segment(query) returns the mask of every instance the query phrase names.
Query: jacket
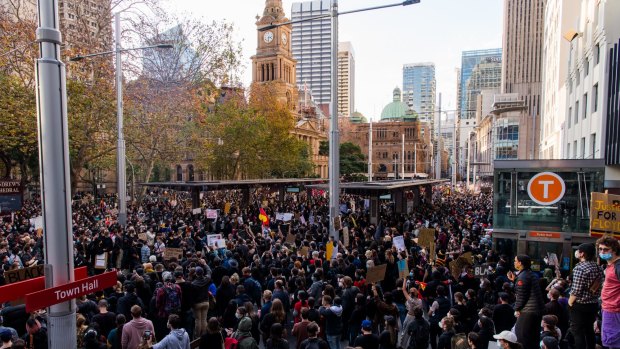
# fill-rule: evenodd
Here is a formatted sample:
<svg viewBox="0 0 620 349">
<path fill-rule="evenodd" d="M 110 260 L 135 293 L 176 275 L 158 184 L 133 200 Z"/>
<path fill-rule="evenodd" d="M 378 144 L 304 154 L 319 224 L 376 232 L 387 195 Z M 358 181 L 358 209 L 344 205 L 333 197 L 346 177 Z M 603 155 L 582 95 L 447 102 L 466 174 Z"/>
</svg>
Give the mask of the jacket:
<svg viewBox="0 0 620 349">
<path fill-rule="evenodd" d="M 339 335 L 342 330 L 342 318 L 341 320 L 342 312 L 342 306 L 331 306 L 329 307 L 321 307 L 319 311 L 321 316 L 325 318 L 325 331 L 326 335 L 332 336 Z"/>
<path fill-rule="evenodd" d="M 252 326 L 252 320 L 248 317 L 243 317 L 240 321 L 238 325 L 238 330 L 233 334 L 233 338 L 238 341 L 238 349 L 258 349 L 258 345 L 256 341 L 253 337 L 251 332 Z"/>
<path fill-rule="evenodd" d="M 154 333 L 154 328 L 152 322 L 149 320 L 141 317 L 139 318 L 135 318 L 129 322 L 124 325 L 122 330 L 121 343 L 122 349 L 135 349 L 141 344 L 144 332 L 149 329 L 153 335 Z"/>
<path fill-rule="evenodd" d="M 189 336 L 185 329 L 181 328 L 182 329 L 175 329 L 170 332 L 167 336 L 162 339 L 162 341 L 154 345 L 153 344 L 153 349 L 190 349 L 190 341 Z"/>
<path fill-rule="evenodd" d="M 536 275 L 530 269 L 525 269 L 520 271 L 515 281 L 516 302 L 514 307 L 515 311 L 530 313 L 542 314 L 542 310 L 544 309 L 544 303 L 541 288 Z"/>
</svg>

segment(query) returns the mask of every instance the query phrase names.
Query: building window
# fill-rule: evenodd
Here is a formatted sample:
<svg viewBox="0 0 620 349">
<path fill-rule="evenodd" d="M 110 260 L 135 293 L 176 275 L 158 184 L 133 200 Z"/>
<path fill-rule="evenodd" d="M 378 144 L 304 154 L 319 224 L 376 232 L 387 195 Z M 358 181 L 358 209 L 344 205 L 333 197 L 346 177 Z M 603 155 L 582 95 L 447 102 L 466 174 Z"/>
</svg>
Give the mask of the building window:
<svg viewBox="0 0 620 349">
<path fill-rule="evenodd" d="M 600 60 L 600 48 L 599 44 L 596 44 L 593 51 L 594 57 L 594 65 L 597 66 Z"/>
<path fill-rule="evenodd" d="M 598 106 L 598 83 L 593 86 L 592 97 L 593 97 L 592 102 L 592 112 L 597 112 Z"/>
<path fill-rule="evenodd" d="M 569 129 L 571 128 L 572 112 L 572 107 L 569 107 L 567 122 L 567 125 Z"/>
<path fill-rule="evenodd" d="M 591 153 L 589 157 L 591 156 L 591 158 L 596 158 L 596 133 L 592 133 L 590 137 L 591 149 Z"/>
<path fill-rule="evenodd" d="M 584 64 L 584 76 L 586 76 L 587 77 L 589 73 L 589 59 L 586 58 Z"/>
<path fill-rule="evenodd" d="M 176 170 L 177 177 L 177 181 L 183 181 L 183 171 L 181 166 L 179 165 L 177 165 Z"/>
<path fill-rule="evenodd" d="M 585 137 L 582 137 L 581 142 L 581 158 L 584 159 L 585 157 L 586 145 L 586 141 Z"/>
<path fill-rule="evenodd" d="M 190 181 L 194 181 L 195 176 L 194 173 L 194 166 L 190 164 L 188 167 L 188 180 Z"/>
<path fill-rule="evenodd" d="M 574 152 L 573 157 L 573 158 L 577 159 L 578 154 L 577 141 L 576 139 L 573 143 Z"/>
<path fill-rule="evenodd" d="M 586 119 L 588 114 L 587 104 L 588 102 L 588 95 L 586 92 L 583 97 L 583 119 Z"/>
<path fill-rule="evenodd" d="M 580 72 L 579 68 L 576 72 L 576 86 L 579 86 L 580 82 Z"/>
<path fill-rule="evenodd" d="M 578 115 L 579 113 L 579 101 L 576 101 L 575 106 L 575 111 L 574 122 L 576 126 L 579 121 Z"/>
<path fill-rule="evenodd" d="M 569 143 L 568 142 L 567 147 L 566 158 L 569 159 L 570 159 L 571 155 L 570 157 L 571 144 Z"/>
</svg>

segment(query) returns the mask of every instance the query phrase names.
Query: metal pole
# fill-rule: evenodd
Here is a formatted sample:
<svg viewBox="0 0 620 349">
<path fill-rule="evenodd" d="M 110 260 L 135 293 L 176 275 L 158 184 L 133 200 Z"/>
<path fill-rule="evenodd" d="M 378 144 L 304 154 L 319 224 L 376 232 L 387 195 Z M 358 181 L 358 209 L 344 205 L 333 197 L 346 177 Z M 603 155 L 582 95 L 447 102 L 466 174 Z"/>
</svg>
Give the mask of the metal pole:
<svg viewBox="0 0 620 349">
<path fill-rule="evenodd" d="M 402 147 L 401 151 L 402 155 L 401 164 L 401 179 L 404 179 L 405 177 L 405 135 L 403 132 L 402 137 Z"/>
<path fill-rule="evenodd" d="M 456 120 L 454 120 L 453 123 L 454 127 L 453 128 L 453 140 L 452 138 L 453 147 L 452 162 L 453 160 L 452 169 L 452 183 L 453 187 L 456 187 L 456 164 L 457 156 L 456 158 L 457 153 L 456 140 Z"/>
<path fill-rule="evenodd" d="M 417 175 L 417 143 L 418 142 L 414 143 L 414 177 L 418 176 Z"/>
<path fill-rule="evenodd" d="M 372 181 L 372 132 L 372 118 L 370 119 L 369 128 L 369 143 L 368 162 L 368 181 Z"/>
<path fill-rule="evenodd" d="M 442 150 L 441 143 L 442 139 L 441 120 L 441 93 L 439 93 L 438 108 L 438 128 L 437 151 L 437 155 L 436 162 L 437 160 L 436 171 L 436 179 L 441 179 L 441 169 L 442 153 L 441 155 Z"/>
<path fill-rule="evenodd" d="M 338 0 L 331 0 L 331 50 L 331 120 L 329 150 L 329 192 L 330 198 L 329 202 L 330 220 L 330 236 L 334 236 L 334 241 L 339 241 L 339 232 L 335 228 L 335 222 L 339 215 L 339 196 L 340 192 L 339 185 L 339 141 L 338 118 L 338 103 L 337 94 L 338 82 L 337 68 L 338 40 Z"/>
<path fill-rule="evenodd" d="M 74 281 L 72 218 L 69 158 L 67 106 L 65 65 L 60 60 L 61 34 L 59 30 L 58 0 L 39 0 L 37 5 L 38 15 L 38 27 L 36 31 L 36 40 L 39 45 L 40 55 L 35 64 L 37 115 L 41 191 L 44 233 L 45 277 L 46 288 L 56 287 Z M 48 347 L 52 349 L 74 348 L 76 344 L 76 335 L 75 300 L 50 306 L 47 310 L 48 334 Z"/>
<path fill-rule="evenodd" d="M 118 221 L 121 226 L 125 226 L 127 222 L 126 181 L 125 146 L 123 127 L 123 101 L 122 80 L 121 42 L 120 12 L 115 14 L 115 50 L 116 60 L 115 64 L 117 101 L 117 124 L 118 129 L 117 150 L 117 191 L 119 199 L 119 206 Z"/>
<path fill-rule="evenodd" d="M 468 139 L 467 158 L 467 162 L 466 181 L 466 190 L 469 190 L 470 180 L 470 175 L 471 147 L 471 133 L 470 131 Z"/>
</svg>

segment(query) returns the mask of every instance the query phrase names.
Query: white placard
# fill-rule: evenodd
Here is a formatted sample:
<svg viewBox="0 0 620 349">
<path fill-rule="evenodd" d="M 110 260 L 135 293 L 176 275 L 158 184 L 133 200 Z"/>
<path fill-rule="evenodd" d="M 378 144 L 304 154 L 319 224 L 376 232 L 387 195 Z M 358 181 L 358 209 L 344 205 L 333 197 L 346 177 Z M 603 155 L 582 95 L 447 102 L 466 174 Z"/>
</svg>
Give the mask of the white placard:
<svg viewBox="0 0 620 349">
<path fill-rule="evenodd" d="M 294 213 L 276 213 L 276 220 L 280 220 L 285 222 L 290 221 L 291 221 L 294 215 L 292 214 Z"/>
<path fill-rule="evenodd" d="M 212 235 L 207 235 L 207 245 L 210 246 L 216 244 L 217 240 L 223 239 L 221 234 L 210 234 Z"/>
<path fill-rule="evenodd" d="M 306 225 L 307 224 L 305 218 L 303 214 L 301 215 L 300 216 L 300 220 L 303 225 Z"/>
<path fill-rule="evenodd" d="M 404 239 L 404 237 L 402 236 L 397 236 L 393 238 L 393 243 L 395 247 L 396 247 L 398 252 L 401 252 L 406 250 Z"/>
<path fill-rule="evenodd" d="M 43 217 L 41 216 L 40 216 L 30 219 L 30 223 L 33 225 L 35 230 L 42 229 L 43 229 Z"/>
<path fill-rule="evenodd" d="M 192 210 L 192 212 L 194 215 L 201 214 L 202 210 L 201 208 L 196 208 Z"/>
<path fill-rule="evenodd" d="M 209 219 L 217 219 L 217 210 L 215 209 L 206 209 L 206 218 Z"/>
<path fill-rule="evenodd" d="M 216 247 L 219 248 L 226 248 L 226 244 L 225 239 L 217 239 L 215 242 Z"/>
</svg>

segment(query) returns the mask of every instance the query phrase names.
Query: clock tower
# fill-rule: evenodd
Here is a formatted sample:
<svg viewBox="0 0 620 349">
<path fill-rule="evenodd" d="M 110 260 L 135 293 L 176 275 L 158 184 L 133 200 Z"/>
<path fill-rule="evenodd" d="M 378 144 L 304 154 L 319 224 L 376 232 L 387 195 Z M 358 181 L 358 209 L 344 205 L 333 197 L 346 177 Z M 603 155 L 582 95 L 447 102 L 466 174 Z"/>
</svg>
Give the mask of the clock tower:
<svg viewBox="0 0 620 349">
<path fill-rule="evenodd" d="M 257 16 L 257 53 L 252 58 L 253 84 L 265 84 L 270 86 L 277 95 L 277 100 L 288 107 L 295 112 L 298 104 L 298 90 L 296 84 L 296 61 L 293 57 L 291 45 L 291 38 L 292 24 L 277 26 L 268 30 L 258 30 L 263 27 L 288 22 L 282 7 L 282 0 L 266 0 L 262 17 Z"/>
</svg>

